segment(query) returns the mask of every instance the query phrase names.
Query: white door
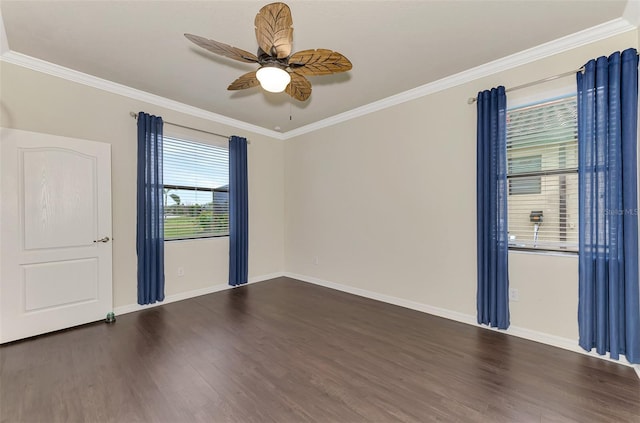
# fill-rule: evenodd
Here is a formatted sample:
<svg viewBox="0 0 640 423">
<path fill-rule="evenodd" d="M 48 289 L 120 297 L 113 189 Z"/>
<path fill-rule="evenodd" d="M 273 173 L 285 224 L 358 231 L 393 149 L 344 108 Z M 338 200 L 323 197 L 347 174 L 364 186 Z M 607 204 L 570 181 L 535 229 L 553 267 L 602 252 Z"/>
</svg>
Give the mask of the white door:
<svg viewBox="0 0 640 423">
<path fill-rule="evenodd" d="M 0 128 L 0 202 L 0 244 L 1 248 L 0 273 L 0 339 L 2 343 L 103 319 L 112 309 L 112 273 L 110 144 L 102 143 L 12 129 Z"/>
</svg>

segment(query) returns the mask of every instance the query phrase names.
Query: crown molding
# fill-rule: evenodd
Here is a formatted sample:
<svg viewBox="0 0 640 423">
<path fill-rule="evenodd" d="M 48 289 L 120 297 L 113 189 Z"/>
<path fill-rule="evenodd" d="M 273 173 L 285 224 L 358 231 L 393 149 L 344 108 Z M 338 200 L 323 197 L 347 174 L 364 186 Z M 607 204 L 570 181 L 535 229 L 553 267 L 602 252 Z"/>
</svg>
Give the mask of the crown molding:
<svg viewBox="0 0 640 423">
<path fill-rule="evenodd" d="M 391 107 L 479 79 L 594 42 L 627 32 L 638 28 L 628 19 L 634 10 L 629 4 L 625 12 L 625 18 L 618 18 L 596 26 L 470 69 L 333 116 L 283 133 L 271 130 L 146 92 L 12 51 L 3 52 L 0 56 L 0 61 L 13 64 L 109 92 L 152 104 L 196 117 L 281 140 L 291 139 L 301 135 L 334 125 Z M 4 29 L 0 15 L 0 30 Z"/>
<path fill-rule="evenodd" d="M 100 78 L 13 51 L 8 51 L 0 56 L 0 61 L 13 64 L 67 80 L 133 99 L 148 103 L 228 126 L 282 140 L 283 134 L 275 131 L 192 106 L 173 100 Z"/>
<path fill-rule="evenodd" d="M 447 89 L 523 65 L 597 41 L 627 32 L 637 28 L 624 18 L 618 18 L 613 20 L 561 38 L 540 45 L 470 69 L 383 99 L 283 133 L 285 139 L 289 139 L 359 117 L 410 101 Z"/>
</svg>

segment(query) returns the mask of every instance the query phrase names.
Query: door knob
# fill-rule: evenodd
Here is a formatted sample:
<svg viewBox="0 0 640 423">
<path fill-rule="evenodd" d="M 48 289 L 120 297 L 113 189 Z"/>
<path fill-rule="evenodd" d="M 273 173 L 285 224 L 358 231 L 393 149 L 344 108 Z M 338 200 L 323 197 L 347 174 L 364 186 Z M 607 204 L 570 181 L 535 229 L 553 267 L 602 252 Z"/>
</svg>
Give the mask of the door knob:
<svg viewBox="0 0 640 423">
<path fill-rule="evenodd" d="M 95 243 L 99 242 L 106 243 L 110 241 L 110 238 L 107 236 L 104 237 L 98 240 L 94 240 L 93 242 Z"/>
</svg>

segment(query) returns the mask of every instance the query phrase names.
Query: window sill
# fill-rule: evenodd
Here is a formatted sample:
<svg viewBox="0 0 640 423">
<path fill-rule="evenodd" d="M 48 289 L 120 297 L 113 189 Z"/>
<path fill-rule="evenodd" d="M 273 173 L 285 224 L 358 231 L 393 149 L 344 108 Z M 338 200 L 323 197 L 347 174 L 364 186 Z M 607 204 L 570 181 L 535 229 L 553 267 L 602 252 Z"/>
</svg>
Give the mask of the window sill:
<svg viewBox="0 0 640 423">
<path fill-rule="evenodd" d="M 564 251 L 548 250 L 544 250 L 529 248 L 517 248 L 509 247 L 508 250 L 509 253 L 524 254 L 528 254 L 546 256 L 550 256 L 573 257 L 578 258 L 580 252 L 574 251 Z"/>
<path fill-rule="evenodd" d="M 172 239 L 165 239 L 164 242 L 171 242 L 169 243 L 178 242 L 204 240 L 218 239 L 221 238 L 227 238 L 230 236 L 227 234 L 223 235 L 217 235 L 213 236 L 197 237 L 188 238 Z"/>
</svg>

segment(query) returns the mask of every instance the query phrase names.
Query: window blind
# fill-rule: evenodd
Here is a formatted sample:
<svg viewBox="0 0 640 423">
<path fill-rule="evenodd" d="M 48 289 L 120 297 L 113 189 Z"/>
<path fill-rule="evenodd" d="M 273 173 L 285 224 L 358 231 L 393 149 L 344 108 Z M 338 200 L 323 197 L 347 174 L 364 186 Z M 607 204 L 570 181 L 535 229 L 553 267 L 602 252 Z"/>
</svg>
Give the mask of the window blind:
<svg viewBox="0 0 640 423">
<path fill-rule="evenodd" d="M 164 136 L 163 147 L 163 164 L 165 240 L 208 237 L 228 235 L 229 198 L 228 191 L 229 176 L 228 149 L 223 147 L 172 138 Z"/>
<path fill-rule="evenodd" d="M 576 95 L 572 96 L 508 110 L 507 119 L 508 222 L 510 248 L 516 248 L 563 251 L 578 251 L 578 165 L 577 112 Z"/>
</svg>

